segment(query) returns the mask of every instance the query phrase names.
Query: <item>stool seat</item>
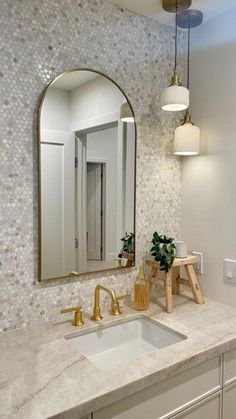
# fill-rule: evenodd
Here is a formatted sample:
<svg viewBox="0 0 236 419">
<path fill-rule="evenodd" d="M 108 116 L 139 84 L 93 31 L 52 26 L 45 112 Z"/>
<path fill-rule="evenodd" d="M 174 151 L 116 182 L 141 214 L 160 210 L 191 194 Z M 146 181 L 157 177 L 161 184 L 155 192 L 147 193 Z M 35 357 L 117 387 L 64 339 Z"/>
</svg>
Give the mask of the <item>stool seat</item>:
<svg viewBox="0 0 236 419">
<path fill-rule="evenodd" d="M 160 269 L 159 262 L 155 261 L 152 257 L 146 257 L 146 264 L 151 267 L 151 271 L 150 278 L 151 282 L 157 282 L 165 285 L 166 303 L 166 309 L 167 313 L 172 313 L 173 307 L 172 295 L 180 295 L 180 285 L 182 285 L 190 287 L 192 291 L 195 303 L 200 304 L 204 304 L 204 299 L 200 285 L 196 274 L 193 265 L 195 263 L 198 261 L 197 257 L 189 255 L 185 258 L 175 258 L 171 270 L 166 274 L 164 278 L 158 278 L 157 276 Z M 182 265 L 184 267 L 187 274 L 188 279 L 181 278 L 180 273 L 180 269 Z"/>
</svg>

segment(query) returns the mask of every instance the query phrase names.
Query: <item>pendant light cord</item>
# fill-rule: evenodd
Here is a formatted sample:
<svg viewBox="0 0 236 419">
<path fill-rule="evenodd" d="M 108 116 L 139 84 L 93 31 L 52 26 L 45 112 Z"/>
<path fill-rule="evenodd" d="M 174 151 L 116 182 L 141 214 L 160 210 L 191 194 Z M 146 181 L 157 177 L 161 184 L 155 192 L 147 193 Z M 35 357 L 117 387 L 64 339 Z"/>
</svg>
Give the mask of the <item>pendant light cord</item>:
<svg viewBox="0 0 236 419">
<path fill-rule="evenodd" d="M 177 22 L 178 6 L 178 0 L 176 0 L 175 7 L 176 11 L 175 9 L 175 62 L 174 73 L 176 76 L 177 68 L 177 62 L 178 46 L 178 27 Z"/>
<path fill-rule="evenodd" d="M 189 91 L 190 85 L 190 35 L 191 27 L 189 22 L 188 31 L 188 50 L 187 67 L 187 87 Z"/>
</svg>

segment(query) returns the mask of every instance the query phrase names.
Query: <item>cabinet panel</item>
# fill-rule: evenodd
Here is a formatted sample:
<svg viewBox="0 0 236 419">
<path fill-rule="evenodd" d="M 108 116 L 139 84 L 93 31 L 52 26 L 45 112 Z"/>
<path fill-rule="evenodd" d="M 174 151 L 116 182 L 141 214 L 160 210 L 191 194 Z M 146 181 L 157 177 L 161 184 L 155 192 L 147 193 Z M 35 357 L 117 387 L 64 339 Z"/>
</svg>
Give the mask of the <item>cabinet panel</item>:
<svg viewBox="0 0 236 419">
<path fill-rule="evenodd" d="M 93 415 L 94 419 L 146 419 L 152 419 L 165 418 L 175 414 L 181 409 L 186 408 L 190 406 L 204 396 L 207 396 L 221 388 L 221 361 L 218 357 L 197 366 L 189 369 L 166 380 L 136 393 L 113 404 L 97 411 Z"/>
<path fill-rule="evenodd" d="M 78 413 L 74 412 L 63 412 L 63 413 L 56 415 L 50 418 L 53 419 L 92 419 L 92 415 L 90 414 L 88 414 L 84 416 L 79 416 Z"/>
<path fill-rule="evenodd" d="M 224 388 L 223 393 L 223 419 L 235 419 L 236 417 L 236 382 Z"/>
<path fill-rule="evenodd" d="M 219 391 L 212 396 L 211 396 L 197 403 L 190 408 L 185 410 L 182 412 L 174 416 L 172 416 L 172 419 L 200 419 L 198 418 L 205 419 L 221 419 L 222 403 L 222 391 Z"/>
<path fill-rule="evenodd" d="M 234 381 L 236 381 L 236 349 L 229 351 L 224 354 L 224 375 L 223 379 L 224 384 L 228 384 Z"/>
</svg>

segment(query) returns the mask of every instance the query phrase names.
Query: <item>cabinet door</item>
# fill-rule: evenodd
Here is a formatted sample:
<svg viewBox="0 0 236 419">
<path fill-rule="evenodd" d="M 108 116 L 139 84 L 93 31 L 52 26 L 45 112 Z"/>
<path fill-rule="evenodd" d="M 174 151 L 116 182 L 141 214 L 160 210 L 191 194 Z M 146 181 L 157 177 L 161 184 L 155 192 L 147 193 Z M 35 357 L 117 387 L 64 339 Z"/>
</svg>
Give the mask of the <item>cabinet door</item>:
<svg viewBox="0 0 236 419">
<path fill-rule="evenodd" d="M 236 417 L 236 382 L 228 386 L 223 389 L 223 419 L 235 419 Z"/>
<path fill-rule="evenodd" d="M 84 416 L 85 415 L 81 416 L 77 414 L 79 413 L 73 412 L 63 412 L 63 413 L 53 416 L 53 419 L 92 419 L 92 414 L 88 414 Z"/>
<path fill-rule="evenodd" d="M 222 391 L 219 391 L 213 395 L 197 403 L 190 408 L 185 410 L 174 416 L 172 416 L 172 419 L 200 419 L 198 418 L 205 419 L 221 419 L 222 403 Z"/>
<path fill-rule="evenodd" d="M 223 357 L 224 359 L 224 369 L 223 367 L 224 374 L 223 381 L 224 385 L 234 383 L 232 382 L 236 382 L 236 349 L 235 349 L 225 353 Z"/>
</svg>

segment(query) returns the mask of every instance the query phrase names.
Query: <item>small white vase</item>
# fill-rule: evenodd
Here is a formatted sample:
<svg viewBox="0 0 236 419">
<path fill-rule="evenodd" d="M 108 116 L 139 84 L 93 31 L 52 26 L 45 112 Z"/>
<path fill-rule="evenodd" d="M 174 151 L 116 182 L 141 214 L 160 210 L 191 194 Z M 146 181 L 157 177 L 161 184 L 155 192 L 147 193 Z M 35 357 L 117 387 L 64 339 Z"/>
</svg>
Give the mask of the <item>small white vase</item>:
<svg viewBox="0 0 236 419">
<path fill-rule="evenodd" d="M 176 257 L 179 258 L 183 258 L 187 257 L 188 254 L 187 245 L 184 241 L 177 241 L 175 242 L 176 248 Z"/>
</svg>

